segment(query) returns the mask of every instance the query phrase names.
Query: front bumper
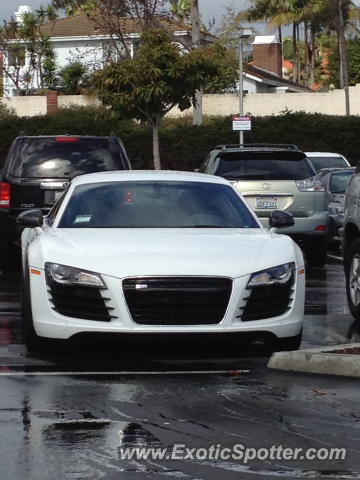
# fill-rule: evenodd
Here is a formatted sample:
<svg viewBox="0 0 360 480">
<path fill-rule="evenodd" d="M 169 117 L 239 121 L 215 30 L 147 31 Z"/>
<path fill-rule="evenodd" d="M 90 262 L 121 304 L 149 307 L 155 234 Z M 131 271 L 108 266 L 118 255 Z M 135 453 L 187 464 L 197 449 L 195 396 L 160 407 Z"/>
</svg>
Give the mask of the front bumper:
<svg viewBox="0 0 360 480">
<path fill-rule="evenodd" d="M 90 333 L 156 334 L 177 334 L 192 333 L 197 334 L 204 333 L 249 333 L 264 332 L 273 334 L 279 337 L 289 337 L 298 335 L 302 328 L 304 309 L 305 285 L 305 274 L 296 273 L 295 286 L 291 308 L 283 315 L 273 318 L 243 322 L 239 316 L 239 309 L 245 305 L 248 294 L 246 287 L 250 276 L 239 277 L 233 280 L 233 288 L 226 312 L 221 322 L 215 325 L 138 325 L 131 318 L 122 289 L 121 279 L 102 275 L 108 289 L 100 291 L 104 297 L 109 298 L 107 304 L 115 318 L 106 323 L 97 321 L 68 317 L 64 316 L 53 310 L 49 299 L 44 272 L 39 275 L 30 275 L 30 286 L 32 311 L 35 330 L 39 336 L 58 339 L 68 339 L 75 335 L 83 333 Z"/>
</svg>

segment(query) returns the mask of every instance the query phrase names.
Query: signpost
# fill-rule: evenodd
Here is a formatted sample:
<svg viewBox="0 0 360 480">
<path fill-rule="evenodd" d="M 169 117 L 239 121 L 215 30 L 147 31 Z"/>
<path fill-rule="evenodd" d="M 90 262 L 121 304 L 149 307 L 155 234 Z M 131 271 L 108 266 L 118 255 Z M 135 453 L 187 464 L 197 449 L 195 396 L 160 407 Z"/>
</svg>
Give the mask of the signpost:
<svg viewBox="0 0 360 480">
<path fill-rule="evenodd" d="M 246 116 L 234 115 L 232 119 L 232 130 L 235 131 L 250 131 L 251 129 L 251 116 Z"/>
</svg>

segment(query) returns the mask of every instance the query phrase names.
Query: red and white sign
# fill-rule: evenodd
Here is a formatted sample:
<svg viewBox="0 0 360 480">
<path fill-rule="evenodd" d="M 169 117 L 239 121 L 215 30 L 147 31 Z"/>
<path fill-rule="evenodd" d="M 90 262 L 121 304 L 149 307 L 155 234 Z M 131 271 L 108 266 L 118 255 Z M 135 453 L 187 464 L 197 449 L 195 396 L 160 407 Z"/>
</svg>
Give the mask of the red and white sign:
<svg viewBox="0 0 360 480">
<path fill-rule="evenodd" d="M 247 131 L 251 130 L 251 116 L 244 116 L 234 115 L 232 121 L 232 127 L 233 131 L 239 131 L 243 130 L 244 131 L 248 130 Z"/>
</svg>

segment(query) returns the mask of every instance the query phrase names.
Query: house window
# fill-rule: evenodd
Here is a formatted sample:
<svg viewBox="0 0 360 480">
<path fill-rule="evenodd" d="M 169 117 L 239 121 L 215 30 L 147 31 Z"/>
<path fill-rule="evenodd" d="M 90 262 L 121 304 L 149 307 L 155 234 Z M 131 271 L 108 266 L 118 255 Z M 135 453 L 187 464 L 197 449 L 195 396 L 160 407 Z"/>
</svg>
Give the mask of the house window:
<svg viewBox="0 0 360 480">
<path fill-rule="evenodd" d="M 13 46 L 8 49 L 8 65 L 11 67 L 20 67 L 25 65 L 25 48 L 21 46 Z"/>
</svg>

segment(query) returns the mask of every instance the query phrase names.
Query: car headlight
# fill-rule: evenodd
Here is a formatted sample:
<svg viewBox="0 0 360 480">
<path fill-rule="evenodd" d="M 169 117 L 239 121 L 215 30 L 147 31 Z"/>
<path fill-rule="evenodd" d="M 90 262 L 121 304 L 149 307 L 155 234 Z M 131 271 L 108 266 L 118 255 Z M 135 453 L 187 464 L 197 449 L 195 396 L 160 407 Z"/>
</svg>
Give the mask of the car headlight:
<svg viewBox="0 0 360 480">
<path fill-rule="evenodd" d="M 84 286 L 102 288 L 107 288 L 100 274 L 72 267 L 48 262 L 45 264 L 46 276 L 49 284 L 53 282 L 67 286 Z"/>
<path fill-rule="evenodd" d="M 252 274 L 246 288 L 251 288 L 255 287 L 264 286 L 278 285 L 285 284 L 290 280 L 293 275 L 295 267 L 294 263 L 288 263 L 281 265 L 257 272 Z"/>
</svg>

